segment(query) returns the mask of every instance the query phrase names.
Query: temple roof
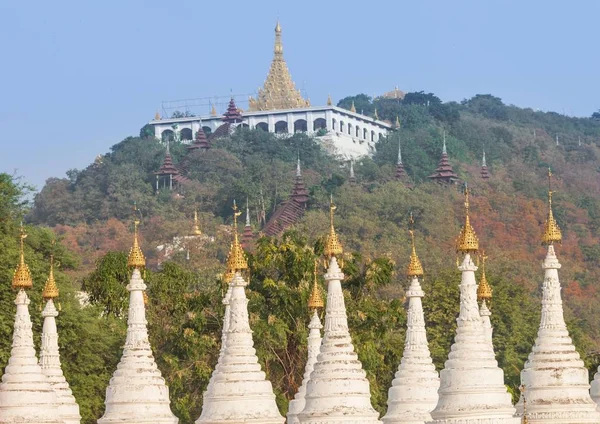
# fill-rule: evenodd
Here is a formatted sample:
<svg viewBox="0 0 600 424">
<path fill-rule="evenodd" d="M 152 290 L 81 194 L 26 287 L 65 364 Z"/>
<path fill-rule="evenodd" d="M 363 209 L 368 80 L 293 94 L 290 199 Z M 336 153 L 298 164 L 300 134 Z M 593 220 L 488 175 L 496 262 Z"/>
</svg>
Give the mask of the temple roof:
<svg viewBox="0 0 600 424">
<path fill-rule="evenodd" d="M 445 133 L 444 136 L 444 141 L 442 155 L 439 162 L 437 167 L 435 173 L 427 177 L 441 182 L 452 183 L 460 178 L 454 172 L 451 165 L 450 165 L 446 148 L 446 144 Z"/>
<path fill-rule="evenodd" d="M 168 143 L 167 144 L 167 148 L 165 156 L 163 163 L 159 169 L 155 174 L 160 175 L 179 175 L 179 170 L 174 166 Z"/>
<path fill-rule="evenodd" d="M 283 56 L 283 47 L 281 39 L 281 28 L 278 21 L 275 30 L 275 36 L 274 55 L 269 72 L 263 87 L 259 91 L 256 99 L 251 97 L 249 100 L 249 110 L 254 111 L 301 108 L 310 106 L 309 101 L 304 99 L 299 90 L 297 90 L 289 72 L 287 65 Z"/>
<path fill-rule="evenodd" d="M 223 114 L 222 120 L 227 123 L 236 123 L 241 122 L 242 118 L 242 114 L 236 105 L 233 97 L 231 97 L 228 106 L 227 111 Z"/>
<path fill-rule="evenodd" d="M 211 146 L 202 127 L 200 127 L 196 134 L 194 142 L 187 147 L 189 152 L 198 149 L 209 149 Z"/>
</svg>

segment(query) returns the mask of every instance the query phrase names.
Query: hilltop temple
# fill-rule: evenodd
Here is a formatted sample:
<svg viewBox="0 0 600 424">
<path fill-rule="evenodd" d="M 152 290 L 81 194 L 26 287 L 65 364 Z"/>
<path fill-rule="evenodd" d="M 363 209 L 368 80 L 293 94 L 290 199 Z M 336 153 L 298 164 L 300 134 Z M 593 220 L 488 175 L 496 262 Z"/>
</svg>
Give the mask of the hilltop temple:
<svg viewBox="0 0 600 424">
<path fill-rule="evenodd" d="M 333 105 L 330 97 L 325 106 L 313 106 L 309 99 L 305 99 L 294 83 L 283 55 L 282 29 L 278 21 L 275 30 L 275 39 L 273 57 L 267 78 L 255 97 L 250 97 L 248 110 L 244 111 L 236 107 L 232 97 L 225 115 L 219 116 L 214 106 L 210 114 L 205 116 L 174 118 L 161 117 L 158 113 L 149 123 L 154 129 L 156 138 L 163 139 L 178 132 L 182 140 L 191 143 L 201 128 L 211 142 L 219 135 L 225 135 L 238 126 L 262 129 L 269 132 L 285 136 L 300 132 L 315 135 L 330 152 L 350 158 L 373 154 L 375 143 L 393 128 L 389 123 L 363 115 L 354 109 L 348 110 Z M 231 114 L 236 114 L 233 120 Z"/>
</svg>

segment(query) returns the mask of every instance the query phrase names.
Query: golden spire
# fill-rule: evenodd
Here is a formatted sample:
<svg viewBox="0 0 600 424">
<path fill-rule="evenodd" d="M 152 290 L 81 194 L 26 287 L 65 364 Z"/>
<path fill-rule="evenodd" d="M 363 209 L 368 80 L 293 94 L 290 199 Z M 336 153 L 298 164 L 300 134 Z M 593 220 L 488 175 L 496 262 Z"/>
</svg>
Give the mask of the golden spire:
<svg viewBox="0 0 600 424">
<path fill-rule="evenodd" d="M 200 229 L 199 223 L 197 210 L 195 210 L 194 213 L 194 222 L 192 231 L 193 235 L 202 235 L 202 233 Z"/>
<path fill-rule="evenodd" d="M 356 113 L 356 110 L 354 101 L 352 101 L 352 105 L 351 106 L 350 111 Z"/>
<path fill-rule="evenodd" d="M 334 225 L 334 212 L 336 208 L 331 195 L 330 204 L 330 231 L 327 237 L 325 246 L 324 251 L 325 256 L 329 258 L 334 257 L 342 255 L 343 249 L 341 244 L 336 233 Z"/>
<path fill-rule="evenodd" d="M 56 283 L 54 276 L 53 270 L 54 266 L 54 256 L 53 253 L 50 257 L 50 266 L 49 275 L 44 287 L 42 294 L 42 298 L 47 301 L 51 299 L 56 299 L 59 295 L 59 290 Z M 54 240 L 53 243 L 54 245 Z"/>
<path fill-rule="evenodd" d="M 211 113 L 210 111 L 211 116 L 217 116 L 217 112 L 214 104 L 212 104 L 211 109 Z"/>
<path fill-rule="evenodd" d="M 482 261 L 481 269 L 482 271 L 480 281 L 477 290 L 477 301 L 487 301 L 489 302 L 492 298 L 492 293 L 493 291 L 487 280 L 485 270 L 485 264 L 487 257 L 484 251 L 482 251 L 481 259 Z"/>
<path fill-rule="evenodd" d="M 465 201 L 464 203 L 466 216 L 465 223 L 461 230 L 457 240 L 456 241 L 456 247 L 457 251 L 465 254 L 470 253 L 475 253 L 479 250 L 478 239 L 473 228 L 470 223 L 469 210 L 469 192 L 468 188 L 465 183 L 465 191 L 464 189 Z"/>
<path fill-rule="evenodd" d="M 330 94 L 328 94 L 327 103 L 328 106 L 332 106 L 333 104 L 332 99 Z"/>
<path fill-rule="evenodd" d="M 138 240 L 138 227 L 140 222 L 137 216 L 138 209 L 134 202 L 134 238 L 133 245 L 130 250 L 127 263 L 128 267 L 136 268 L 140 269 L 145 267 L 146 263 L 144 255 L 139 245 Z"/>
<path fill-rule="evenodd" d="M 239 241 L 237 230 L 237 218 L 243 213 L 238 208 L 234 199 L 233 208 L 234 213 L 233 216 L 233 239 L 227 259 L 227 270 L 225 274 L 225 279 L 228 284 L 235 274 L 236 272 L 248 269 L 248 265 L 244 255 L 243 249 Z"/>
<path fill-rule="evenodd" d="M 375 107 L 374 114 L 374 119 L 379 120 L 379 118 L 378 113 L 376 108 Z"/>
<path fill-rule="evenodd" d="M 548 212 L 547 219 L 544 226 L 544 232 L 542 238 L 542 245 L 551 245 L 556 242 L 560 243 L 562 239 L 561 231 L 553 215 L 552 206 L 552 196 L 554 192 L 552 190 L 551 183 L 552 173 L 550 167 L 548 170 Z"/>
<path fill-rule="evenodd" d="M 157 110 L 155 114 L 154 120 L 161 120 L 161 116 L 158 110 Z"/>
<path fill-rule="evenodd" d="M 318 283 L 317 274 L 317 259 L 314 262 L 314 272 L 313 270 L 314 277 L 312 290 L 308 302 L 308 306 L 310 310 L 316 310 L 324 307 L 324 303 L 320 287 Z"/>
<path fill-rule="evenodd" d="M 412 249 L 410 257 L 409 265 L 407 271 L 407 276 L 411 277 L 415 277 L 422 276 L 424 273 L 422 265 L 416 253 L 414 234 L 414 221 L 412 212 L 411 211 L 409 222 L 410 226 L 409 233 L 411 237 L 411 241 Z"/>
<path fill-rule="evenodd" d="M 32 287 L 33 283 L 30 271 L 28 266 L 25 262 L 24 257 L 24 239 L 28 236 L 25 232 L 23 224 L 21 222 L 20 231 L 20 260 L 18 265 L 14 273 L 12 283 L 12 287 L 15 289 L 27 289 Z"/>
</svg>

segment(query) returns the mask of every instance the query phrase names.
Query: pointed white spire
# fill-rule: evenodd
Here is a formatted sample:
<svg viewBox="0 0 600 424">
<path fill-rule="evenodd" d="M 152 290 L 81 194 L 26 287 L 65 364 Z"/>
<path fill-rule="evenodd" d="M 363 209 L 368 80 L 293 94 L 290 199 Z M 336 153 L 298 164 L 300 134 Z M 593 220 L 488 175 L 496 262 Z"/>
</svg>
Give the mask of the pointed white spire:
<svg viewBox="0 0 600 424">
<path fill-rule="evenodd" d="M 564 320 L 559 277 L 558 270 L 562 267 L 555 254 L 554 245 L 550 244 L 543 265 L 545 275 L 542 287 L 542 311 L 540 325 L 535 343 L 521 374 L 521 382 L 526 388 L 527 419 L 530 424 L 575 423 L 600 423 L 600 412 L 598 412 L 589 392 L 588 372 L 573 344 Z M 520 415 L 523 410 L 523 394 L 517 408 Z"/>
<path fill-rule="evenodd" d="M 353 164 L 353 160 L 351 160 L 350 163 L 350 179 L 355 179 L 354 169 Z"/>
<path fill-rule="evenodd" d="M 581 144 L 581 136 L 579 136 L 578 139 L 578 145 L 580 148 Z"/>
<path fill-rule="evenodd" d="M 103 417 L 98 420 L 98 424 L 112 424 L 128 422 L 143 423 L 154 423 L 158 424 L 167 423 L 175 424 L 179 422 L 170 409 L 169 391 L 162 376 L 156 365 L 148 338 L 147 323 L 145 313 L 144 294 L 146 287 L 138 268 L 135 268 L 126 289 L 130 292 L 127 335 L 122 357 L 106 391 L 106 408 Z"/>
<path fill-rule="evenodd" d="M 16 297 L 15 303 L 17 308 L 15 318 L 12 347 L 10 357 L 0 384 L 0 423 L 46 424 L 63 424 L 64 420 L 60 417 L 57 402 L 57 395 L 38 363 L 33 340 L 32 324 L 29 312 L 30 301 L 25 291 L 21 288 Z"/>
<path fill-rule="evenodd" d="M 431 420 L 431 412 L 436 406 L 438 399 L 439 377 L 431 358 L 427 340 L 424 316 L 421 298 L 425 296 L 417 276 L 413 276 L 411 283 L 406 295 L 409 300 L 407 315 L 407 329 L 403 355 L 400 365 L 388 393 L 388 409 L 386 415 L 382 418 L 383 424 L 418 423 L 423 423 Z"/>
<path fill-rule="evenodd" d="M 248 197 L 247 196 L 246 214 L 246 221 L 245 225 L 248 227 L 249 226 L 251 226 L 250 218 L 249 203 Z"/>
<path fill-rule="evenodd" d="M 558 147 L 559 143 L 559 137 L 557 133 L 556 138 L 556 144 Z"/>
<path fill-rule="evenodd" d="M 398 152 L 397 164 L 400 165 L 403 163 L 402 160 L 401 142 L 399 139 Z"/>
<path fill-rule="evenodd" d="M 481 319 L 484 332 L 485 340 L 489 348 L 493 349 L 493 329 L 491 325 L 491 319 L 490 321 L 491 312 L 487 306 L 486 300 L 483 300 L 480 307 L 479 311 Z"/>
<path fill-rule="evenodd" d="M 169 138 L 167 138 L 166 143 L 166 155 L 170 155 L 170 142 Z"/>
<path fill-rule="evenodd" d="M 267 380 L 256 355 L 250 327 L 247 307 L 248 301 L 245 292 L 246 283 L 238 271 L 231 282 L 230 314 L 224 351 L 219 361 L 218 370 L 213 373 L 212 386 L 205 394 L 202 412 L 196 424 L 283 424 L 285 420 L 281 415 L 277 407 L 271 383 Z"/>
<path fill-rule="evenodd" d="M 459 269 L 462 273 L 460 288 L 460 311 L 457 321 L 457 329 L 456 336 L 443 370 L 440 373 L 440 387 L 438 404 L 431 414 L 435 424 L 466 424 L 470 423 L 519 424 L 521 419 L 514 417 L 515 411 L 511 401 L 511 397 L 504 384 L 504 373 L 498 366 L 494 353 L 486 340 L 477 302 L 477 286 L 474 272 L 478 269 L 467 252 Z"/>
<path fill-rule="evenodd" d="M 446 141 L 446 132 L 444 129 L 443 134 L 443 147 L 442 154 L 447 154 Z"/>
<path fill-rule="evenodd" d="M 344 276 L 339 267 L 335 256 L 331 256 L 328 270 L 325 279 L 328 283 L 326 311 L 324 335 L 319 354 L 308 383 L 305 397 L 306 403 L 304 410 L 298 415 L 299 424 L 325 424 L 356 423 L 367 424 L 382 423 L 378 419 L 378 412 L 374 410 L 371 404 L 370 386 L 358 357 L 354 350 L 349 332 L 345 305 L 341 284 Z"/>
<path fill-rule="evenodd" d="M 286 424 L 295 424 L 299 423 L 297 415 L 304 409 L 306 401 L 305 402 L 306 388 L 315 364 L 319 353 L 321 341 L 321 330 L 323 327 L 319 318 L 317 310 L 315 308 L 312 318 L 308 327 L 310 331 L 308 338 L 308 357 L 302 383 L 292 402 L 290 400 Z"/>
<path fill-rule="evenodd" d="M 486 156 L 485 149 L 483 150 L 482 163 L 482 167 L 487 167 L 486 158 Z"/>
<path fill-rule="evenodd" d="M 47 376 L 49 381 L 57 396 L 57 402 L 60 416 L 64 419 L 65 424 L 79 424 L 81 419 L 79 407 L 65 378 L 62 371 L 59 352 L 57 327 L 55 318 L 59 315 L 52 299 L 49 299 L 46 304 L 42 313 L 44 319 L 41 339 L 40 360 L 40 364 L 43 373 Z"/>
<path fill-rule="evenodd" d="M 298 177 L 302 176 L 301 168 L 301 164 L 300 159 L 299 152 L 298 150 L 297 167 L 296 172 L 296 176 Z"/>
</svg>

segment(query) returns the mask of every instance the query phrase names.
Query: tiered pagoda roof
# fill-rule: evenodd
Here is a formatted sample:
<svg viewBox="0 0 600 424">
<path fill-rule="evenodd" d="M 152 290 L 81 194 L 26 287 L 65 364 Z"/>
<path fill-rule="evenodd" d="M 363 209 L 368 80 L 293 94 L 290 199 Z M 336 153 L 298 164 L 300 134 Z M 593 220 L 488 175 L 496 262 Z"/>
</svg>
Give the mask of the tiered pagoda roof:
<svg viewBox="0 0 600 424">
<path fill-rule="evenodd" d="M 177 175 L 180 173 L 173 163 L 172 157 L 170 153 L 169 145 L 167 143 L 167 148 L 166 152 L 165 157 L 161 166 L 158 171 L 155 172 L 156 175 Z"/>
<path fill-rule="evenodd" d="M 445 132 L 444 137 L 442 155 L 437 167 L 435 173 L 427 177 L 433 180 L 437 181 L 441 183 L 453 183 L 459 179 L 458 175 L 454 172 L 451 165 L 450 165 L 446 147 L 446 143 Z"/>
<path fill-rule="evenodd" d="M 210 148 L 211 147 L 210 143 L 207 139 L 206 135 L 202 127 L 200 127 L 196 134 L 195 138 L 193 143 L 188 146 L 188 151 L 190 152 L 196 150 L 201 149 L 205 150 Z"/>
<path fill-rule="evenodd" d="M 481 170 L 480 174 L 482 179 L 488 179 L 490 178 L 490 174 L 487 168 L 485 151 L 483 151 L 483 156 L 482 161 Z"/>
<path fill-rule="evenodd" d="M 282 233 L 286 229 L 299 221 L 304 214 L 309 197 L 309 193 L 304 183 L 301 171 L 300 162 L 298 159 L 296 175 L 293 189 L 289 198 L 281 204 L 264 227 L 264 233 L 269 236 L 276 236 Z"/>
<path fill-rule="evenodd" d="M 223 114 L 222 120 L 227 123 L 237 123 L 241 122 L 242 118 L 242 115 L 240 111 L 237 107 L 233 98 L 234 97 L 231 97 L 227 110 L 224 115 Z"/>
<path fill-rule="evenodd" d="M 398 156 L 396 170 L 394 178 L 395 180 L 399 181 L 403 180 L 406 175 L 402 159 L 401 148 L 401 143 L 399 142 Z"/>
</svg>

